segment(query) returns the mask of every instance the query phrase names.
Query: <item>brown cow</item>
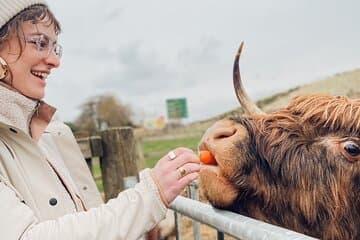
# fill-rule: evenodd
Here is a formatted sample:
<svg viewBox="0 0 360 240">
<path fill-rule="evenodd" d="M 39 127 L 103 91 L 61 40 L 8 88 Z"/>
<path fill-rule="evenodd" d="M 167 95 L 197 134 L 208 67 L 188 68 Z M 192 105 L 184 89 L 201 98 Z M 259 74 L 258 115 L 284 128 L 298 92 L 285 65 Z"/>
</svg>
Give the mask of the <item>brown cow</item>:
<svg viewBox="0 0 360 240">
<path fill-rule="evenodd" d="M 238 61 L 242 48 L 242 44 L 234 63 L 234 82 L 238 98 L 246 114 L 241 117 L 234 117 L 216 122 L 204 135 L 199 146 L 200 150 L 210 150 L 217 160 L 217 166 L 207 166 L 202 169 L 200 175 L 201 189 L 211 204 L 217 207 L 226 209 L 322 239 L 360 239 L 360 99 L 350 99 L 346 97 L 316 95 L 296 97 L 287 107 L 268 114 L 263 113 L 253 104 L 249 100 L 242 86 L 238 66 Z"/>
</svg>

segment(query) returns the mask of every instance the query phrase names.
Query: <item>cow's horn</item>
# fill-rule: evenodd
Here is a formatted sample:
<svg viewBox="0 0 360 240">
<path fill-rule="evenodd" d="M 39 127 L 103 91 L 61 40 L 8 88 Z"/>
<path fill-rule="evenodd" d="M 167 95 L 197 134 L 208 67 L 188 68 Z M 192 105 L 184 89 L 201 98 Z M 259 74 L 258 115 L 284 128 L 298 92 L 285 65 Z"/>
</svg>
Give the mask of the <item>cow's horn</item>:
<svg viewBox="0 0 360 240">
<path fill-rule="evenodd" d="M 233 82 L 236 95 L 245 113 L 249 115 L 254 114 L 263 114 L 264 112 L 253 103 L 246 92 L 243 86 L 241 79 L 239 67 L 239 59 L 243 48 L 244 42 L 241 42 L 240 46 L 235 58 L 233 69 Z"/>
</svg>

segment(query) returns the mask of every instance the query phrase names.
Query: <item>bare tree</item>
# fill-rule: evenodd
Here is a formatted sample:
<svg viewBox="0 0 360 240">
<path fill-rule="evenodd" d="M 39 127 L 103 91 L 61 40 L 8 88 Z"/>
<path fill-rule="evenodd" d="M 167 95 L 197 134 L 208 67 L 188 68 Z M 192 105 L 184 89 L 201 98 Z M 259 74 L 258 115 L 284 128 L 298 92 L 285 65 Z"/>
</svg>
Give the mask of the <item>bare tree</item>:
<svg viewBox="0 0 360 240">
<path fill-rule="evenodd" d="M 91 134 L 108 127 L 123 126 L 133 126 L 133 123 L 131 119 L 132 115 L 132 111 L 130 106 L 121 103 L 119 99 L 112 95 L 99 95 L 101 96 L 90 97 L 85 103 L 80 106 L 81 110 L 81 115 L 75 120 L 75 125 L 79 131 L 83 131 L 88 132 Z"/>
</svg>

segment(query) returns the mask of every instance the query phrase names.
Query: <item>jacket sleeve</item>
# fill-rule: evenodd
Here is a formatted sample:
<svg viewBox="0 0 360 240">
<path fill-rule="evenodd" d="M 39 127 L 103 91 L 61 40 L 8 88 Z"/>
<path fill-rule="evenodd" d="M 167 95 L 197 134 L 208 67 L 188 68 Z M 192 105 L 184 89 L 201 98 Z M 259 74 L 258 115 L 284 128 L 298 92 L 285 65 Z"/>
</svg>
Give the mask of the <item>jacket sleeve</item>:
<svg viewBox="0 0 360 240">
<path fill-rule="evenodd" d="M 4 239 L 15 240 L 20 239 L 24 232 L 36 222 L 36 219 L 32 210 L 28 206 L 24 204 L 14 188 L 7 184 L 7 182 L 0 176 L 0 228 L 1 238 Z"/>
<path fill-rule="evenodd" d="M 87 240 L 91 239 L 106 240 L 134 240 L 138 239 L 147 231 L 164 218 L 167 210 L 159 196 L 157 188 L 150 175 L 149 169 L 145 169 L 141 174 L 140 181 L 134 188 L 121 192 L 117 198 L 113 199 L 97 208 L 93 208 L 86 212 L 80 212 L 66 215 L 55 220 L 51 220 L 42 222 L 36 222 L 32 212 L 25 204 L 20 205 L 22 201 L 18 201 L 15 209 L 21 213 L 16 214 L 21 220 L 13 218 L 11 223 L 7 223 L 12 232 L 11 238 L 6 239 L 37 240 L 61 240 L 65 239 L 70 240 Z M 10 224 L 17 225 L 15 230 Z M 13 192 L 13 198 L 17 198 Z M 11 205 L 12 201 L 8 200 Z M 0 197 L 3 198 L 3 193 Z"/>
</svg>

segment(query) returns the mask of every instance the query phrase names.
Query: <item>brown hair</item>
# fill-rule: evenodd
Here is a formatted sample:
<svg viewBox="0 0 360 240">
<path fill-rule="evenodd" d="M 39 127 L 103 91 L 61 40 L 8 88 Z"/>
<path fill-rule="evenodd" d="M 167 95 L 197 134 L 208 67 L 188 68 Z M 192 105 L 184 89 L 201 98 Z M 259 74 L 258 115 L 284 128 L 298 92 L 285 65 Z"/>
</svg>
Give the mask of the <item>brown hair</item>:
<svg viewBox="0 0 360 240">
<path fill-rule="evenodd" d="M 5 24 L 0 30 L 0 50 L 6 42 L 15 34 L 17 36 L 20 47 L 20 52 L 19 56 L 21 55 L 23 50 L 22 37 L 22 32 L 21 25 L 23 22 L 30 21 L 35 24 L 46 19 L 46 21 L 49 26 L 53 24 L 55 32 L 57 35 L 61 32 L 61 28 L 60 24 L 53 14 L 47 6 L 43 4 L 35 4 L 23 10 L 16 15 Z"/>
<path fill-rule="evenodd" d="M 276 112 L 264 115 L 253 115 L 247 118 L 233 120 L 245 125 L 250 135 L 249 156 L 245 157 L 248 161 L 242 164 L 242 169 L 235 171 L 230 183 L 235 183 L 241 193 L 232 207 L 235 211 L 275 224 L 323 239 L 359 239 L 360 234 L 357 227 L 360 217 L 358 213 L 359 205 L 358 195 L 359 187 L 359 165 L 351 164 L 352 160 L 351 156 L 344 155 L 340 150 L 329 151 L 330 145 L 324 141 L 335 139 L 357 139 L 360 134 L 360 99 L 352 99 L 342 96 L 311 95 L 296 97 L 288 106 Z M 353 157 L 354 163 L 358 158 Z"/>
</svg>

